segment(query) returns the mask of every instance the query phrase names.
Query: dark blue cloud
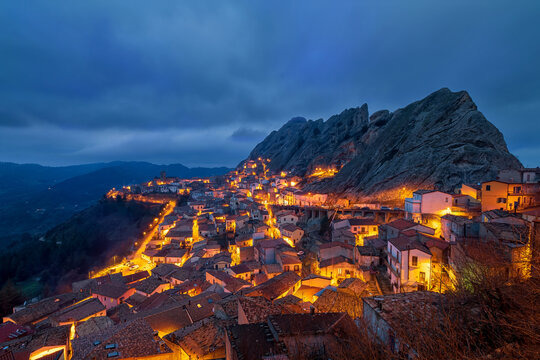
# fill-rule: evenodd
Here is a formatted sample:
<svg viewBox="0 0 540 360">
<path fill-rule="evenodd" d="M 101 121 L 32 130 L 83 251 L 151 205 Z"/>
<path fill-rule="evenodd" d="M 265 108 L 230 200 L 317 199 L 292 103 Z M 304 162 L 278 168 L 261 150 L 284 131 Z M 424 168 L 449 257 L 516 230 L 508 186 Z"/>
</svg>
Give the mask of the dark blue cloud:
<svg viewBox="0 0 540 360">
<path fill-rule="evenodd" d="M 527 165 L 538 166 L 540 123 L 536 117 L 540 110 L 540 72 L 537 66 L 540 60 L 540 45 L 536 23 L 540 13 L 540 4 L 531 0 L 514 7 L 506 1 L 474 2 L 393 1 L 367 3 L 355 1 L 235 2 L 195 2 L 161 1 L 157 3 L 95 0 L 90 2 L 68 1 L 5 1 L 0 4 L 0 160 L 41 162 L 51 164 L 137 159 L 158 162 L 183 162 L 189 165 L 217 164 L 236 165 L 261 138 L 262 133 L 278 128 L 292 116 L 298 114 L 311 118 L 325 118 L 344 109 L 367 102 L 371 111 L 385 108 L 394 110 L 443 87 L 468 90 L 480 109 L 505 135 L 510 149 Z"/>
<path fill-rule="evenodd" d="M 245 142 L 250 142 L 259 141 L 263 139 L 267 134 L 265 131 L 242 127 L 234 131 L 231 135 L 231 139 L 238 141 Z"/>
</svg>

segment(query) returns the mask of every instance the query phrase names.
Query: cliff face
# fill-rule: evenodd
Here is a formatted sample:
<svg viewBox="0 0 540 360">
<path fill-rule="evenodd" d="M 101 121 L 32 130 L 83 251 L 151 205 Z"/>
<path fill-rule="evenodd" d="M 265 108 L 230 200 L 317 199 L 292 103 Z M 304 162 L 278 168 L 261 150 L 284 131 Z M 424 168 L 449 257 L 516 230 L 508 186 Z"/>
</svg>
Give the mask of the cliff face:
<svg viewBox="0 0 540 360">
<path fill-rule="evenodd" d="M 292 119 L 278 131 L 274 131 L 250 153 L 249 159 L 264 157 L 271 159 L 270 169 L 276 171 L 286 170 L 302 176 L 312 173 L 316 167 L 335 167 L 341 170 L 333 177 L 313 182 L 306 186 L 308 190 L 334 194 L 356 200 L 383 199 L 392 200 L 401 189 L 433 188 L 449 191 L 463 182 L 470 183 L 494 179 L 500 169 L 520 169 L 521 164 L 508 150 L 502 134 L 479 111 L 467 92 L 453 92 L 445 88 L 392 113 L 386 110 L 379 111 L 369 116 L 366 104 L 358 108 L 349 109 L 326 120 L 308 121 L 302 118 Z"/>
</svg>

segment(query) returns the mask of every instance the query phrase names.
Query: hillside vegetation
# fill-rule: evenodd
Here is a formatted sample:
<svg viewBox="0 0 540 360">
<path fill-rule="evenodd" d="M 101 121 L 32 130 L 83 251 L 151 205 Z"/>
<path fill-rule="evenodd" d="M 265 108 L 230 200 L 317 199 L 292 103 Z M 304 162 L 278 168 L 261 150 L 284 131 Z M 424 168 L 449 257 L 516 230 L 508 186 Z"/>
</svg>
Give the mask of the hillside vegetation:
<svg viewBox="0 0 540 360">
<path fill-rule="evenodd" d="M 0 255 L 0 287 L 11 286 L 7 281 L 19 284 L 23 282 L 34 281 L 42 285 L 44 293 L 61 291 L 68 288 L 72 282 L 86 277 L 92 268 L 102 266 L 110 262 L 113 255 L 126 256 L 135 241 L 140 238 L 143 231 L 158 213 L 162 209 L 159 205 L 128 201 L 107 200 L 103 199 L 93 206 L 73 216 L 66 222 L 53 228 L 42 237 L 26 235 L 18 237 L 4 249 Z"/>
</svg>

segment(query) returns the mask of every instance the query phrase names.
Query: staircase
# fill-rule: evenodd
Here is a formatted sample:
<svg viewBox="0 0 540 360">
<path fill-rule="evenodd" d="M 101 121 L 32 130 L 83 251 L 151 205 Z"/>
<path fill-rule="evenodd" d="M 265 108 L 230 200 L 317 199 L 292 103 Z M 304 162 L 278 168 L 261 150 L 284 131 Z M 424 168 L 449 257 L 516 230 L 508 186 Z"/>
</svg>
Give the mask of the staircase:
<svg viewBox="0 0 540 360">
<path fill-rule="evenodd" d="M 394 293 L 391 285 L 390 280 L 387 275 L 385 267 L 379 267 L 376 276 L 376 280 L 381 291 L 383 295 L 393 294 Z"/>
</svg>

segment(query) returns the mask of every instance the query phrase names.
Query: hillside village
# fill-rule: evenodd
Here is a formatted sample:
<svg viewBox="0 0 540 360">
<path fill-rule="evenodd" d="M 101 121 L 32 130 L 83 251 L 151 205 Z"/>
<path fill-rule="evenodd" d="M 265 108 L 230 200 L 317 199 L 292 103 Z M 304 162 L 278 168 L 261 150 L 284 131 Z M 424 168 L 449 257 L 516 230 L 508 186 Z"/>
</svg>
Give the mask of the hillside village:
<svg viewBox="0 0 540 360">
<path fill-rule="evenodd" d="M 417 357 L 419 352 L 399 335 L 399 316 L 409 316 L 411 309 L 444 302 L 445 294 L 455 289 L 465 271 L 473 264 L 510 281 L 524 284 L 540 275 L 534 264 L 540 247 L 540 168 L 501 172 L 496 179 L 478 184 L 463 184 L 452 193 L 429 189 L 411 189 L 405 184 L 400 190 L 399 207 L 376 203 L 355 204 L 337 195 L 304 191 L 303 187 L 312 180 L 333 177 L 339 169 L 318 167 L 304 179 L 284 172 L 270 173 L 268 158 L 244 161 L 237 169 L 224 176 L 196 179 L 180 179 L 164 174 L 143 184 L 134 184 L 109 191 L 107 198 L 163 204 L 162 211 L 136 243 L 130 256 L 103 269 L 97 269 L 85 280 L 73 283 L 71 292 L 29 302 L 16 307 L 0 326 L 0 359 L 233 359 L 362 358 L 359 353 L 347 354 L 345 350 L 362 352 L 365 336 L 391 353 Z"/>
</svg>

